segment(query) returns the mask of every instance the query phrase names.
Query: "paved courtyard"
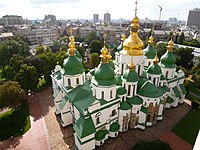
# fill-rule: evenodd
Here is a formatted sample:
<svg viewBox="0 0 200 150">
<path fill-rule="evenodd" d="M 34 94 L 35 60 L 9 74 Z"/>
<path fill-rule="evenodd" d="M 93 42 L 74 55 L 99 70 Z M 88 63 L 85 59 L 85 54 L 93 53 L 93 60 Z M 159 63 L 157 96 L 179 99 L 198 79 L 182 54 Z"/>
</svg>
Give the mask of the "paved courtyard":
<svg viewBox="0 0 200 150">
<path fill-rule="evenodd" d="M 42 92 L 34 95 L 34 97 L 29 100 L 29 104 L 31 117 L 31 122 L 32 126 L 30 130 L 23 136 L 0 142 L 0 149 L 3 150 L 11 149 L 24 150 L 50 150 L 48 149 L 56 150 L 60 150 L 73 149 L 74 142 L 72 125 L 64 128 L 61 127 L 59 123 L 60 121 L 60 115 L 56 116 L 54 113 L 53 104 L 52 88 L 48 88 Z M 157 121 L 156 125 L 151 127 L 147 127 L 145 131 L 138 129 L 130 129 L 126 132 L 118 134 L 120 135 L 116 138 L 110 138 L 106 140 L 105 144 L 100 147 L 97 147 L 97 149 L 110 150 L 114 149 L 121 150 L 128 150 L 132 149 L 135 144 L 139 141 L 152 141 L 156 139 L 160 139 L 163 141 L 168 141 L 173 149 L 174 150 L 179 150 L 181 146 L 186 148 L 181 150 L 192 150 L 192 146 L 181 139 L 175 135 L 170 131 L 184 116 L 191 108 L 188 104 L 184 103 L 185 104 L 180 105 L 176 108 L 166 109 L 164 111 L 164 119 L 161 121 Z M 173 140 L 169 140 L 174 138 L 174 142 Z"/>
</svg>

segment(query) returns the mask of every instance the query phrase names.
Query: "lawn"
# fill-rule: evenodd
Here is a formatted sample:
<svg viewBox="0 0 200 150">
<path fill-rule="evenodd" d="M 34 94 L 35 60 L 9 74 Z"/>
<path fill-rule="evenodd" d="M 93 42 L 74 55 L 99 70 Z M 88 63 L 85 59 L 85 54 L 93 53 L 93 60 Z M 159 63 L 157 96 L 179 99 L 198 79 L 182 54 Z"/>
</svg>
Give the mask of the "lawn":
<svg viewBox="0 0 200 150">
<path fill-rule="evenodd" d="M 194 145 L 198 132 L 200 128 L 200 109 L 194 109 L 190 110 L 186 116 L 172 129 L 172 133 L 173 132 L 178 136 L 182 138 L 184 140 L 193 145 Z"/>
<path fill-rule="evenodd" d="M 22 135 L 27 131 L 28 131 L 31 125 L 30 122 L 29 114 L 28 105 L 27 101 L 23 101 L 22 106 L 16 109 L 17 110 L 12 109 L 7 112 L 4 113 L 0 115 L 0 140 L 4 140 L 10 138 L 11 136 L 15 137 L 16 136 Z"/>
</svg>

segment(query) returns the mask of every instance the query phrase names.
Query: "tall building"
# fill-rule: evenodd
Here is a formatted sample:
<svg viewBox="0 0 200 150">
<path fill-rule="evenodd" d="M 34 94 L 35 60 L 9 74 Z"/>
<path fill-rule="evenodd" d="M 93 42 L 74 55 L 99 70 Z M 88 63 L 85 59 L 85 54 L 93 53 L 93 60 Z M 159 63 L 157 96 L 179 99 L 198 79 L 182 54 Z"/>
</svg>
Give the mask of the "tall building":
<svg viewBox="0 0 200 150">
<path fill-rule="evenodd" d="M 111 20 L 111 16 L 108 12 L 104 14 L 104 23 L 106 23 L 110 24 Z"/>
<path fill-rule="evenodd" d="M 113 62 L 109 50 L 106 46 L 106 41 L 104 36 L 104 46 L 101 50 L 101 62 L 98 67 L 85 74 L 85 70 L 83 66 L 81 56 L 75 48 L 75 40 L 71 33 L 68 46 L 69 48 L 62 67 L 57 65 L 51 75 L 52 79 L 52 84 L 55 109 L 54 108 L 56 114 L 61 114 L 61 125 L 64 127 L 69 125 L 73 125 L 75 142 L 74 149 L 83 150 L 90 150 L 95 149 L 96 146 L 101 146 L 110 137 L 115 138 L 122 132 L 129 132 L 128 129 L 140 129 L 144 130 L 149 126 L 155 125 L 158 120 L 162 120 L 165 109 L 173 107 L 177 107 L 179 103 L 183 103 L 186 93 L 187 93 L 183 83 L 185 76 L 183 71 L 176 71 L 176 59 L 173 53 L 174 43 L 171 39 L 168 43 L 167 50 L 159 62 L 156 50 L 154 46 L 154 39 L 151 35 L 149 39 L 149 44 L 147 48 L 143 50 L 143 41 L 138 37 L 139 23 L 139 19 L 136 15 L 132 20 L 130 27 L 130 35 L 127 39 L 125 35 L 121 39 L 122 41 L 120 45 L 119 45 L 115 54 L 115 61 Z"/>
<path fill-rule="evenodd" d="M 5 15 L 7 16 L 3 16 L 3 18 L 5 25 L 20 25 L 24 24 L 24 22 L 22 16 L 12 15 Z"/>
<path fill-rule="evenodd" d="M 45 15 L 45 17 L 43 21 L 44 26 L 49 26 L 47 27 L 51 26 L 56 25 L 56 16 L 51 14 L 52 15 L 47 14 L 49 15 Z"/>
<path fill-rule="evenodd" d="M 99 14 L 93 14 L 93 23 L 97 23 L 99 20 Z"/>
<path fill-rule="evenodd" d="M 200 8 L 197 8 L 193 10 L 188 11 L 190 12 L 189 13 L 187 22 L 187 26 L 195 26 L 200 27 Z"/>
</svg>

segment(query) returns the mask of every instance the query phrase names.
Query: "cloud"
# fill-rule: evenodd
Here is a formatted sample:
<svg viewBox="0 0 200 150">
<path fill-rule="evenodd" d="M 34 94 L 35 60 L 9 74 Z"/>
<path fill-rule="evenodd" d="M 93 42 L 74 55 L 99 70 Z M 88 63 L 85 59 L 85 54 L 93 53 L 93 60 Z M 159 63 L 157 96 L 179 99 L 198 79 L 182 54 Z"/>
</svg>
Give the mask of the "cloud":
<svg viewBox="0 0 200 150">
<path fill-rule="evenodd" d="M 80 0 L 31 0 L 29 1 L 33 4 L 43 4 L 56 3 L 73 3 L 82 1 Z"/>
</svg>

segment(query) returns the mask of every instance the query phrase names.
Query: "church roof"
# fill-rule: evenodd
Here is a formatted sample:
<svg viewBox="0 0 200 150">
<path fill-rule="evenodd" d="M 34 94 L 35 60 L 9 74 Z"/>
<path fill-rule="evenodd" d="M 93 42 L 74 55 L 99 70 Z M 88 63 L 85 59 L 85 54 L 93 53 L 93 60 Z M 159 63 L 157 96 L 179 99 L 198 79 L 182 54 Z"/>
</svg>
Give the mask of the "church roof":
<svg viewBox="0 0 200 150">
<path fill-rule="evenodd" d="M 162 71 L 159 65 L 157 64 L 153 64 L 150 66 L 149 67 L 147 71 L 149 74 L 160 75 L 162 74 Z"/>
<path fill-rule="evenodd" d="M 139 105 L 143 103 L 143 100 L 138 96 L 134 96 L 130 98 L 127 97 L 127 102 L 134 105 Z"/>
<path fill-rule="evenodd" d="M 120 105 L 119 109 L 124 110 L 130 110 L 132 107 L 130 104 L 125 101 L 124 101 L 120 103 Z"/>
</svg>

